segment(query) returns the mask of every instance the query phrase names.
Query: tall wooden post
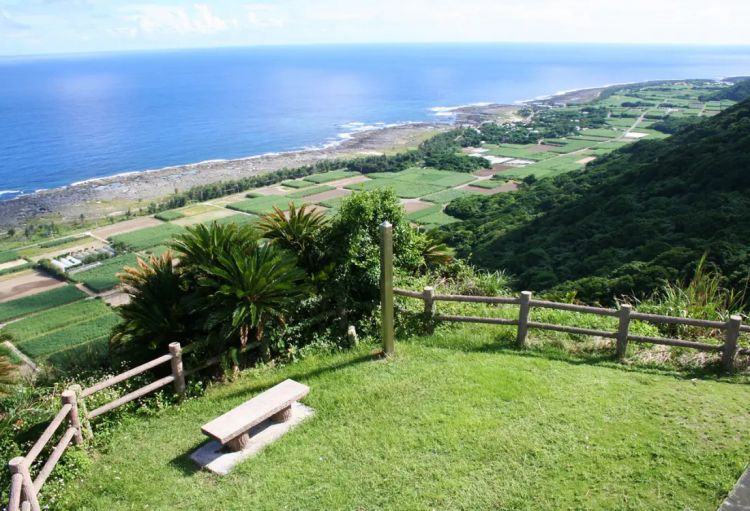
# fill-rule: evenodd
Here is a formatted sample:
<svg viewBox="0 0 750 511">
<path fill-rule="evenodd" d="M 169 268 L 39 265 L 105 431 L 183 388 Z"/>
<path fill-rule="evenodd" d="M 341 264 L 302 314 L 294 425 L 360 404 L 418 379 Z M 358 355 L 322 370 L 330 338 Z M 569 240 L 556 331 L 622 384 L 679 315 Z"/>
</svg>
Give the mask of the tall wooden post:
<svg viewBox="0 0 750 511">
<path fill-rule="evenodd" d="M 388 221 L 384 221 L 380 226 L 381 242 L 380 280 L 381 302 L 381 322 L 383 346 L 384 353 L 391 356 L 395 351 L 394 341 L 393 276 L 393 239 L 392 226 Z"/>
<path fill-rule="evenodd" d="M 618 360 L 622 360 L 626 356 L 628 341 L 630 318 L 632 307 L 630 304 L 622 304 L 619 311 L 619 324 L 616 341 L 616 355 Z"/>
<path fill-rule="evenodd" d="M 40 511 L 40 507 L 37 496 L 29 470 L 24 457 L 17 457 L 12 459 L 11 459 L 8 466 L 12 477 L 16 474 L 20 474 L 22 478 L 23 500 L 28 502 L 32 511 Z"/>
<path fill-rule="evenodd" d="M 174 389 L 180 399 L 184 398 L 186 388 L 182 358 L 182 350 L 179 342 L 174 342 L 169 344 L 169 351 L 172 356 L 171 362 L 171 368 L 174 379 Z"/>
<path fill-rule="evenodd" d="M 434 288 L 430 286 L 424 287 L 422 296 L 424 304 L 425 328 L 428 334 L 432 334 L 434 332 L 435 322 L 435 312 L 436 314 L 434 298 Z"/>
<path fill-rule="evenodd" d="M 732 315 L 727 322 L 727 326 L 725 334 L 725 342 L 722 354 L 722 365 L 725 371 L 730 372 L 734 369 L 734 363 L 737 350 L 742 320 L 741 316 L 737 315 Z"/>
<path fill-rule="evenodd" d="M 526 338 L 528 330 L 528 320 L 530 309 L 530 302 L 532 297 L 532 293 L 528 291 L 523 291 L 520 296 L 519 316 L 517 334 L 517 343 L 518 347 L 524 347 L 526 342 Z"/>
<path fill-rule="evenodd" d="M 64 390 L 61 395 L 61 400 L 63 405 L 67 404 L 71 404 L 71 409 L 68 415 L 68 421 L 71 427 L 75 428 L 76 432 L 72 440 L 74 445 L 80 445 L 83 441 L 82 431 L 79 410 L 77 404 L 77 397 L 74 391 L 70 390 Z"/>
</svg>

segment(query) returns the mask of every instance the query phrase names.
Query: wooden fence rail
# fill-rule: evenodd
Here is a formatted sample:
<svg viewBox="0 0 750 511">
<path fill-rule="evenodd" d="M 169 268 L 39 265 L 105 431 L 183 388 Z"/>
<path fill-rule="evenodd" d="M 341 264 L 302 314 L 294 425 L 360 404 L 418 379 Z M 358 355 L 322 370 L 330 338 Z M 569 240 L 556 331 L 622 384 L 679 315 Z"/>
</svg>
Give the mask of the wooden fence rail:
<svg viewBox="0 0 750 511">
<path fill-rule="evenodd" d="M 732 315 L 726 322 L 650 314 L 633 311 L 630 305 L 624 304 L 618 309 L 598 307 L 533 299 L 531 292 L 525 291 L 518 297 L 491 297 L 435 294 L 433 287 L 425 287 L 422 292 L 393 288 L 394 295 L 424 300 L 424 318 L 427 331 L 431 332 L 436 321 L 465 322 L 517 326 L 517 343 L 519 347 L 525 346 L 529 328 L 603 337 L 616 339 L 616 354 L 618 359 L 625 358 L 628 342 L 645 343 L 688 348 L 709 352 L 720 352 L 722 356 L 722 366 L 727 371 L 733 370 L 737 354 L 750 354 L 750 349 L 742 349 L 738 347 L 740 332 L 750 332 L 750 325 L 743 325 L 741 316 Z M 630 325 L 633 320 L 645 321 L 656 324 L 676 324 L 724 331 L 723 344 L 715 344 L 679 339 L 635 335 L 630 333 Z M 530 321 L 529 316 L 532 308 L 542 308 L 619 318 L 618 330 L 613 332 L 595 329 Z M 438 313 L 436 305 L 440 301 L 493 304 L 519 305 L 518 319 L 510 319 L 472 316 L 448 315 Z"/>
<path fill-rule="evenodd" d="M 185 376 L 206 368 L 219 362 L 220 357 L 212 357 L 189 372 L 184 369 L 182 359 L 183 351 L 179 343 L 170 343 L 168 353 L 150 361 L 82 390 L 76 384 L 61 394 L 61 408 L 44 431 L 25 456 L 13 458 L 9 463 L 11 475 L 10 495 L 7 510 L 14 511 L 21 509 L 40 510 L 38 495 L 44 484 L 69 445 L 79 445 L 83 443 L 84 427 L 90 432 L 89 421 L 134 400 L 144 396 L 171 383 L 180 399 L 185 396 Z M 87 413 L 84 399 L 98 392 L 166 363 L 170 363 L 171 374 L 122 396 Z M 48 458 L 33 480 L 30 472 L 33 464 L 61 427 L 66 421 L 68 426 L 52 450 Z"/>
</svg>

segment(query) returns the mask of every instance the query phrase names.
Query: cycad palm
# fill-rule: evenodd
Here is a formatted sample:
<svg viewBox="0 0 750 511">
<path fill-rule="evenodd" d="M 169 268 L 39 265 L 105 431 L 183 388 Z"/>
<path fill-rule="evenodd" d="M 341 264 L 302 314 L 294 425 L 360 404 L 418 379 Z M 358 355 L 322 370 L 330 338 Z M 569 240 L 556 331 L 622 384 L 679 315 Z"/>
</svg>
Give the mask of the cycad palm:
<svg viewBox="0 0 750 511">
<path fill-rule="evenodd" d="M 250 251 L 245 247 L 233 247 L 227 253 L 219 255 L 214 261 L 201 267 L 197 285 L 206 291 L 205 302 L 209 329 L 219 328 L 225 341 L 239 337 L 241 347 L 246 345 L 251 334 L 259 341 L 263 338 L 263 327 L 272 320 L 284 324 L 286 315 L 296 307 L 308 291 L 304 283 L 305 273 L 296 264 L 295 260 L 282 250 L 270 244 L 257 243 Z M 267 344 L 264 344 L 264 355 L 268 354 Z"/>
<path fill-rule="evenodd" d="M 318 271 L 323 254 L 319 245 L 323 234 L 328 225 L 328 221 L 323 213 L 310 209 L 304 204 L 298 208 L 290 202 L 288 213 L 284 213 L 281 209 L 275 207 L 273 212 L 263 217 L 258 225 L 263 236 L 279 246 L 296 254 L 300 263 L 307 271 L 312 272 Z"/>
<path fill-rule="evenodd" d="M 147 262 L 138 258 L 137 267 L 127 267 L 118 275 L 131 298 L 129 303 L 120 307 L 119 311 L 124 321 L 116 327 L 112 342 L 115 347 L 125 347 L 129 345 L 135 348 L 145 345 L 152 349 L 165 348 L 171 342 L 188 343 L 193 335 L 191 325 L 190 310 L 186 303 L 187 291 L 182 285 L 182 279 L 174 263 L 172 253 L 168 251 L 160 257 L 152 256 Z"/>
<path fill-rule="evenodd" d="M 177 238 L 171 245 L 178 255 L 181 261 L 181 265 L 188 268 L 200 267 L 209 264 L 214 261 L 220 256 L 228 253 L 231 249 L 236 247 L 246 249 L 251 247 L 259 237 L 251 225 L 238 225 L 233 223 L 224 225 L 214 222 L 208 225 L 200 224 L 186 228 L 186 232 Z"/>
</svg>

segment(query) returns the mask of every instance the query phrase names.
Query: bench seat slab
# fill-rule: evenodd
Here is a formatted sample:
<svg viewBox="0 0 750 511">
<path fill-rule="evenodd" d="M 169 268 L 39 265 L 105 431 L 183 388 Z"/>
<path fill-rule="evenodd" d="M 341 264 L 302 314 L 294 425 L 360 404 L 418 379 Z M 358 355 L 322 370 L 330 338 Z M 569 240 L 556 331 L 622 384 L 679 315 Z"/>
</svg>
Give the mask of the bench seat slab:
<svg viewBox="0 0 750 511">
<path fill-rule="evenodd" d="M 282 422 L 287 419 L 291 404 L 309 394 L 309 387 L 293 380 L 287 379 L 204 425 L 201 429 L 203 433 L 215 439 L 224 446 L 236 438 L 238 442 L 232 442 L 230 449 L 243 442 L 238 437 L 243 436 L 249 440 L 247 433 L 252 427 L 270 417 L 275 421 Z"/>
</svg>

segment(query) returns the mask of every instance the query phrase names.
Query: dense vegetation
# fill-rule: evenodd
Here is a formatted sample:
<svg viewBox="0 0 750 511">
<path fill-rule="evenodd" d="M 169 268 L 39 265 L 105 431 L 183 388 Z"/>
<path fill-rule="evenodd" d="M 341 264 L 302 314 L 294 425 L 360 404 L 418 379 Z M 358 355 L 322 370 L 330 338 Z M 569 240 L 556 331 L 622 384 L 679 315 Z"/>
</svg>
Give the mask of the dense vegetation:
<svg viewBox="0 0 750 511">
<path fill-rule="evenodd" d="M 721 89 L 709 95 L 702 98 L 711 101 L 729 100 L 736 101 L 741 101 L 750 98 L 750 79 L 746 79 L 737 82 L 733 85 L 729 87 Z"/>
<path fill-rule="evenodd" d="M 615 296 L 625 294 L 644 295 L 668 281 L 689 277 L 703 254 L 708 252 L 708 262 L 720 269 L 726 278 L 726 285 L 741 291 L 745 288 L 750 269 L 750 225 L 746 218 L 750 203 L 750 101 L 746 101 L 714 117 L 687 128 L 662 141 L 643 141 L 604 157 L 586 169 L 542 181 L 517 193 L 459 199 L 450 204 L 446 211 L 466 221 L 447 228 L 449 239 L 460 253 L 485 268 L 508 270 L 518 277 L 518 287 L 541 290 L 575 291 L 581 299 L 608 302 Z"/>
</svg>

